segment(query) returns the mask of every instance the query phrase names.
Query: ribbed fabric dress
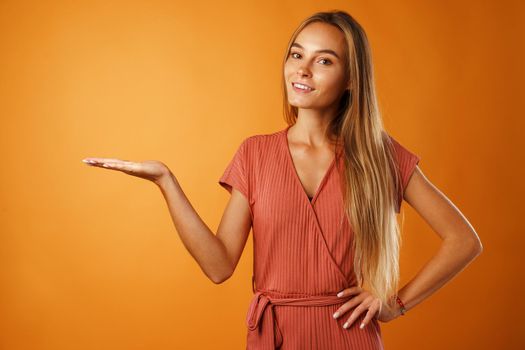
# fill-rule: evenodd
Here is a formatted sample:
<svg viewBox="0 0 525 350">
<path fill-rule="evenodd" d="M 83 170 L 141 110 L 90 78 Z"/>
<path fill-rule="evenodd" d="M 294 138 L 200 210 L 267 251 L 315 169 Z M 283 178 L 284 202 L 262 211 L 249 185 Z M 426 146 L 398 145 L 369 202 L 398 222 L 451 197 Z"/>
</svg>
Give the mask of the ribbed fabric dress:
<svg viewBox="0 0 525 350">
<path fill-rule="evenodd" d="M 362 313 L 347 330 L 342 327 L 350 315 L 351 309 L 335 320 L 332 315 L 349 297 L 337 298 L 337 293 L 358 284 L 353 269 L 352 230 L 343 210 L 343 200 L 340 184 L 344 161 L 340 147 L 310 202 L 297 174 L 290 151 L 287 135 L 291 125 L 275 133 L 255 135 L 244 139 L 219 180 L 219 184 L 230 192 L 235 188 L 247 198 L 251 211 L 254 252 L 252 285 L 253 295 L 246 318 L 248 350 L 282 349 L 286 350 L 383 349 L 383 345 L 379 323 L 375 318 L 363 329 L 358 328 L 366 313 Z M 397 211 L 399 213 L 403 194 L 409 179 L 420 159 L 390 136 L 394 143 L 402 184 L 398 199 Z"/>
</svg>

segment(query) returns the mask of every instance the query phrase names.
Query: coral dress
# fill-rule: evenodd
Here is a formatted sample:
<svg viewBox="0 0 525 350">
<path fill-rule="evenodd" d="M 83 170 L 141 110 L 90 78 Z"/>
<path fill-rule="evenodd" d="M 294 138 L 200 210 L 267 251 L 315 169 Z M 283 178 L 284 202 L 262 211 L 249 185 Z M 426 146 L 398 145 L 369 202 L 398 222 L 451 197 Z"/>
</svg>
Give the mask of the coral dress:
<svg viewBox="0 0 525 350">
<path fill-rule="evenodd" d="M 341 305 L 348 301 L 349 297 L 340 298 L 335 295 L 342 290 L 357 285 L 356 277 L 353 271 L 352 230 L 343 210 L 343 200 L 340 184 L 344 163 L 340 147 L 311 200 L 304 190 L 296 171 L 290 151 L 287 137 L 289 126 L 275 133 L 250 136 L 242 142 L 220 179 L 218 183 L 230 192 L 235 188 L 247 198 L 251 211 L 254 252 L 252 285 L 253 295 L 246 318 L 248 350 L 271 349 L 295 350 L 304 349 L 383 349 L 380 325 L 374 317 L 363 329 L 358 328 L 365 315 L 364 311 L 346 330 L 342 327 L 351 314 L 351 309 L 335 320 L 332 316 Z M 399 212 L 405 187 L 420 158 L 402 146 L 391 137 L 394 142 L 398 164 L 401 172 L 402 186 L 398 198 L 397 212 Z"/>
</svg>

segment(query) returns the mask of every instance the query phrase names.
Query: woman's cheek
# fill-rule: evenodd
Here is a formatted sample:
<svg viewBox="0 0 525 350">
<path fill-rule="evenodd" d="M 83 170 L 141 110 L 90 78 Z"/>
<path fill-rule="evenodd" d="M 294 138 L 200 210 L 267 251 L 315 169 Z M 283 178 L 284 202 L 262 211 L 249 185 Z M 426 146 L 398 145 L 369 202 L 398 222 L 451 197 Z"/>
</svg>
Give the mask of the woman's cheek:
<svg viewBox="0 0 525 350">
<path fill-rule="evenodd" d="M 323 88 L 323 95 L 325 95 L 325 97 L 329 99 L 334 98 L 338 95 L 338 91 L 340 88 L 340 83 L 337 81 L 325 81 L 320 83 L 320 84 Z"/>
</svg>

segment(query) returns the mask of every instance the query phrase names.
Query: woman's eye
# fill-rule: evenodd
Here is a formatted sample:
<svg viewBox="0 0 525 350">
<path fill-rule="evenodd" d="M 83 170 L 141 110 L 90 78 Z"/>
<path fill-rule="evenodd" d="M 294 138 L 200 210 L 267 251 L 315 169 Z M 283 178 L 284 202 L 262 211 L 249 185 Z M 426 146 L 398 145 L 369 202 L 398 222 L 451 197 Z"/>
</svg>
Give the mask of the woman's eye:
<svg viewBox="0 0 525 350">
<path fill-rule="evenodd" d="M 323 64 L 324 65 L 330 65 L 333 63 L 328 59 L 324 59 L 324 58 L 319 61 L 324 61 L 328 62 Z M 299 56 L 301 55 L 295 52 L 291 52 L 293 53 L 290 53 L 290 56 L 294 57 L 292 58 L 297 58 L 297 57 L 293 55 L 297 55 Z"/>
</svg>

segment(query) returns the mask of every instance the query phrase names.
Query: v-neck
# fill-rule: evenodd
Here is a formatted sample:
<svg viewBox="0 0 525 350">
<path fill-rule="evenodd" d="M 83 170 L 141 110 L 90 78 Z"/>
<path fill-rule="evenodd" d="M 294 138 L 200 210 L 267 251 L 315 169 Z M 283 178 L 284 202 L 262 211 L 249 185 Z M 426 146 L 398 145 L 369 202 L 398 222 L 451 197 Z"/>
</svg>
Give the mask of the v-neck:
<svg viewBox="0 0 525 350">
<path fill-rule="evenodd" d="M 289 145 L 287 134 L 289 129 L 292 125 L 288 125 L 285 129 L 282 134 L 286 153 L 287 153 L 288 164 L 290 165 L 291 169 L 294 174 L 295 182 L 298 186 L 301 192 L 303 197 L 312 209 L 323 187 L 336 163 L 337 157 L 337 152 L 335 153 L 333 158 L 329 166 L 316 189 L 314 194 L 311 200 L 305 190 L 293 161 L 293 159 Z"/>
</svg>

